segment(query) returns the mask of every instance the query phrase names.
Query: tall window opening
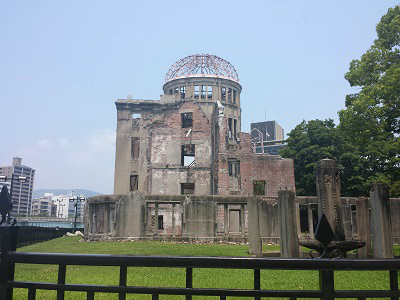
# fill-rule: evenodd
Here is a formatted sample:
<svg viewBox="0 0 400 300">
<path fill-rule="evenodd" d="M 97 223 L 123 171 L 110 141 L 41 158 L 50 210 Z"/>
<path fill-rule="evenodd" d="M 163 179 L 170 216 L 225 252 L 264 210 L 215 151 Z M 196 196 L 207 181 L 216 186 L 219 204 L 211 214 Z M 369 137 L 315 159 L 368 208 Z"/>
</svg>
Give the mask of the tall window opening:
<svg viewBox="0 0 400 300">
<path fill-rule="evenodd" d="M 212 99 L 212 86 L 208 85 L 210 86 L 207 86 L 207 99 L 210 99 L 208 100 Z"/>
<path fill-rule="evenodd" d="M 265 181 L 253 181 L 253 194 L 256 195 L 261 196 L 265 195 Z"/>
<path fill-rule="evenodd" d="M 186 112 L 188 113 L 183 113 L 181 114 L 182 120 L 182 128 L 191 128 L 193 125 L 193 113 L 191 112 Z"/>
<path fill-rule="evenodd" d="M 181 183 L 181 194 L 184 195 L 194 194 L 195 188 L 195 184 L 193 183 Z"/>
<path fill-rule="evenodd" d="M 184 166 L 191 166 L 193 163 L 194 165 L 195 157 L 195 145 L 193 144 L 188 144 L 186 145 L 182 145 L 181 148 L 181 165 Z"/>
<path fill-rule="evenodd" d="M 232 124 L 232 118 L 228 118 L 228 138 L 232 138 L 233 137 Z"/>
<path fill-rule="evenodd" d="M 140 138 L 138 137 L 132 137 L 131 144 L 131 159 L 136 160 L 139 158 L 140 142 Z"/>
<path fill-rule="evenodd" d="M 180 89 L 180 99 L 185 99 L 185 86 L 181 86 Z"/>
<path fill-rule="evenodd" d="M 174 89 L 174 94 L 178 94 L 179 93 L 179 89 L 180 88 L 176 87 Z"/>
<path fill-rule="evenodd" d="M 233 121 L 233 126 L 234 124 L 233 129 L 233 135 L 236 140 L 237 136 L 237 121 L 235 118 Z"/>
<path fill-rule="evenodd" d="M 200 86 L 196 85 L 194 87 L 194 97 L 195 99 L 199 99 L 199 87 Z"/>
<path fill-rule="evenodd" d="M 233 90 L 233 103 L 236 104 L 236 100 L 237 94 L 236 90 Z"/>
<path fill-rule="evenodd" d="M 164 230 L 164 228 L 163 215 L 159 215 L 158 218 L 158 230 Z"/>
<path fill-rule="evenodd" d="M 229 172 L 229 176 L 236 177 L 238 177 L 240 174 L 240 161 L 236 160 L 237 159 L 233 159 L 228 161 Z"/>
<path fill-rule="evenodd" d="M 130 175 L 130 191 L 137 191 L 138 189 L 138 175 Z"/>
<path fill-rule="evenodd" d="M 228 88 L 228 102 L 232 102 L 232 88 Z"/>
<path fill-rule="evenodd" d="M 224 101 L 226 101 L 226 87 L 221 87 L 221 99 Z"/>
<path fill-rule="evenodd" d="M 201 99 L 206 99 L 206 90 L 207 86 L 203 85 L 201 87 Z"/>
</svg>

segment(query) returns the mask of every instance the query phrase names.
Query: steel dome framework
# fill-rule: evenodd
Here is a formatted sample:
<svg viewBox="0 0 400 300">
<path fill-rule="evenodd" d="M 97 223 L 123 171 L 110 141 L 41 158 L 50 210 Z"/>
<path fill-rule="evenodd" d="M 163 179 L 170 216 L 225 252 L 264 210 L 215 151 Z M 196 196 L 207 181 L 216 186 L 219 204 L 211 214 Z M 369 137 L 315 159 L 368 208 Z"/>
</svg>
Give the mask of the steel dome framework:
<svg viewBox="0 0 400 300">
<path fill-rule="evenodd" d="M 217 77 L 222 77 L 227 78 L 234 81 L 239 82 L 239 78 L 235 68 L 227 61 L 217 56 L 208 54 L 197 54 L 188 56 L 179 60 L 172 65 L 165 77 L 165 82 L 167 82 L 178 78 L 182 78 L 191 76 L 196 75 L 213 75 Z"/>
</svg>

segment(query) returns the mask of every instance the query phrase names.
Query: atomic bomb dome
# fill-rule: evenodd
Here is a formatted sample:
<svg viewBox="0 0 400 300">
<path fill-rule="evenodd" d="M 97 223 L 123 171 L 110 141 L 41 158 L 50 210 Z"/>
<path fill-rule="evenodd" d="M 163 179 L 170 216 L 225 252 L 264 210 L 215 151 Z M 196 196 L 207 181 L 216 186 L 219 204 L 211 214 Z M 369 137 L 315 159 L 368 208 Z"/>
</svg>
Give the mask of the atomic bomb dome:
<svg viewBox="0 0 400 300">
<path fill-rule="evenodd" d="M 181 78 L 202 76 L 203 77 L 218 77 L 232 80 L 239 83 L 239 78 L 235 68 L 232 64 L 225 60 L 217 56 L 208 54 L 196 54 L 194 55 L 188 56 L 177 61 L 172 65 L 165 77 L 165 83 L 175 79 Z"/>
</svg>

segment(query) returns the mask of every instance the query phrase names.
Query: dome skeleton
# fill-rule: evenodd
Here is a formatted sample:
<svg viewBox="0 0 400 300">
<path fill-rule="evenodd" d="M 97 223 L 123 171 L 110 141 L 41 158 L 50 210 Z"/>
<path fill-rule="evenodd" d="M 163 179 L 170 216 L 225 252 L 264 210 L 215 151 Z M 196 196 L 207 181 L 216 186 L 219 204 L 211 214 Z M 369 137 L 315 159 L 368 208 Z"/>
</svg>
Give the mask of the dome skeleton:
<svg viewBox="0 0 400 300">
<path fill-rule="evenodd" d="M 219 57 L 214 55 L 204 54 L 197 54 L 195 55 L 191 55 L 179 60 L 173 64 L 166 75 L 165 80 L 167 82 L 179 78 L 187 77 L 195 75 L 214 75 L 217 77 L 224 77 L 234 81 L 239 82 L 238 74 L 232 64 L 225 60 Z"/>
</svg>

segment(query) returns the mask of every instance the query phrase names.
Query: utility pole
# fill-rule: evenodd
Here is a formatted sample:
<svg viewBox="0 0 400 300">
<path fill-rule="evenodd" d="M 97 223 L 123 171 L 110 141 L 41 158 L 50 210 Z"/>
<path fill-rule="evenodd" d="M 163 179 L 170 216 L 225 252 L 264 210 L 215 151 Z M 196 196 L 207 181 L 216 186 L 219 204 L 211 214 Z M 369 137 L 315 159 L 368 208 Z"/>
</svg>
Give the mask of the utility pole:
<svg viewBox="0 0 400 300">
<path fill-rule="evenodd" d="M 76 196 L 76 198 L 74 197 L 69 199 L 69 202 L 72 202 L 74 205 L 75 212 L 74 219 L 74 234 L 76 231 L 76 226 L 78 214 L 78 203 L 84 202 L 85 200 L 85 198 L 84 197 L 80 197 Z"/>
</svg>

